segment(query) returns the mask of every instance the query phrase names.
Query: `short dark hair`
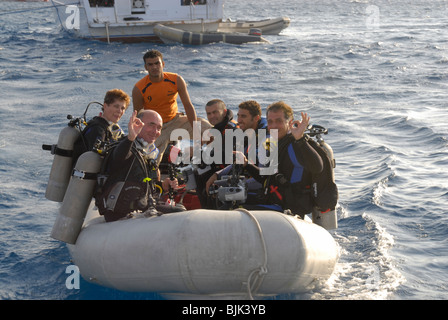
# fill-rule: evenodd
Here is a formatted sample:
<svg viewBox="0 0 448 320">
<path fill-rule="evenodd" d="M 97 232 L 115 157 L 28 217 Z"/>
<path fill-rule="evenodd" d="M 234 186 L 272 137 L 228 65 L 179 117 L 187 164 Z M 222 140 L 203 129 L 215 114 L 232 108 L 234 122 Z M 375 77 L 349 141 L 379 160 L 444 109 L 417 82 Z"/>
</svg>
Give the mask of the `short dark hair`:
<svg viewBox="0 0 448 320">
<path fill-rule="evenodd" d="M 263 115 L 262 114 L 261 107 L 259 103 L 254 100 L 249 100 L 241 103 L 240 103 L 238 107 L 241 109 L 243 109 L 248 110 L 252 117 L 259 116 Z"/>
<path fill-rule="evenodd" d="M 144 54 L 143 59 L 146 64 L 146 58 L 155 58 L 160 57 L 160 58 L 163 62 L 163 56 L 161 52 L 157 50 L 153 49 L 151 50 L 149 50 Z"/>
<path fill-rule="evenodd" d="M 225 104 L 222 100 L 218 99 L 214 99 L 207 102 L 206 107 L 212 106 L 212 105 L 216 104 L 220 105 L 218 106 L 223 109 L 227 109 L 227 108 Z"/>
<path fill-rule="evenodd" d="M 130 102 L 130 98 L 128 94 L 122 90 L 120 89 L 114 89 L 107 91 L 107 92 L 104 98 L 104 103 L 109 104 L 113 103 L 116 100 L 120 100 L 125 102 L 126 106 L 126 108 L 129 106 Z"/>
</svg>

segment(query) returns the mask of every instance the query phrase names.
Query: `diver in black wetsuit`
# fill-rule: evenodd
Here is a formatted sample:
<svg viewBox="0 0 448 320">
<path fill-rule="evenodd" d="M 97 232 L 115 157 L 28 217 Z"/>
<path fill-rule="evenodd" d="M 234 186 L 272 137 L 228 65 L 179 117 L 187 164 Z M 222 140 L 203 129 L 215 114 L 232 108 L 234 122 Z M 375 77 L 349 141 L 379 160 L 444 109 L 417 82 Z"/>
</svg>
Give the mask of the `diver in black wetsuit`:
<svg viewBox="0 0 448 320">
<path fill-rule="evenodd" d="M 102 111 L 99 116 L 96 116 L 89 121 L 74 145 L 74 160 L 73 165 L 75 165 L 78 157 L 83 153 L 87 151 L 91 151 L 97 141 L 104 142 L 116 141 L 123 136 L 123 132 L 119 126 L 118 123 L 130 104 L 130 97 L 123 91 L 119 89 L 112 89 L 106 93 L 102 107 Z"/>
<path fill-rule="evenodd" d="M 307 114 L 302 112 L 302 120 L 294 120 L 292 107 L 281 101 L 270 105 L 267 109 L 268 130 L 278 129 L 278 172 L 271 175 L 260 175 L 260 168 L 245 161 L 245 169 L 250 175 L 263 184 L 262 192 L 256 197 L 247 200 L 243 207 L 254 210 L 270 210 L 283 211 L 289 209 L 292 214 L 296 214 L 302 217 L 312 211 L 313 205 L 311 194 L 311 175 L 319 173 L 323 170 L 323 165 L 322 158 L 308 142 L 307 137 L 304 133 L 308 126 L 310 118 Z"/>
<path fill-rule="evenodd" d="M 206 104 L 205 109 L 208 121 L 213 125 L 213 129 L 218 130 L 221 134 L 222 142 L 221 147 L 221 151 L 225 150 L 225 134 L 226 130 L 233 130 L 239 127 L 237 123 L 233 118 L 233 114 L 232 110 L 228 109 L 224 102 L 219 99 L 213 99 Z M 200 170 L 201 172 L 195 171 L 196 187 L 196 191 L 202 208 L 210 208 L 214 207 L 209 203 L 209 199 L 206 192 L 206 183 L 212 174 L 225 167 L 225 153 L 222 152 L 222 161 L 220 164 L 214 163 Z"/>
<path fill-rule="evenodd" d="M 144 216 L 159 214 L 156 208 L 156 203 L 152 196 L 152 191 L 154 184 L 158 182 L 158 174 L 156 160 L 159 152 L 154 143 L 156 139 L 160 136 L 163 123 L 160 115 L 156 112 L 152 110 L 143 110 L 137 115 L 137 111 L 134 112 L 130 119 L 128 127 L 128 134 L 113 150 L 107 162 L 107 171 L 109 175 L 105 183 L 100 192 L 96 197 L 96 204 L 99 210 L 100 214 L 104 216 L 107 222 L 118 220 L 127 217 L 132 217 L 131 212 L 143 212 Z M 168 178 L 161 184 L 165 184 L 164 189 L 168 188 L 167 184 L 172 188 L 176 188 L 178 183 L 177 179 L 172 180 Z M 164 212 L 183 211 L 178 208 L 164 208 Z"/>
<path fill-rule="evenodd" d="M 255 138 L 254 145 L 250 145 L 250 141 L 244 144 L 244 152 L 247 157 L 251 148 L 257 156 L 258 152 L 258 130 L 263 129 L 267 129 L 267 123 L 266 118 L 262 117 L 262 113 L 260 104 L 252 99 L 239 104 L 238 117 L 238 125 L 240 129 L 246 132 L 251 128 L 255 134 Z M 230 175 L 233 168 L 233 164 L 228 164 L 225 168 L 218 171 L 211 175 L 206 184 L 206 192 L 209 193 L 211 185 L 214 185 L 215 181 L 226 175 Z M 246 181 L 250 193 L 260 189 L 262 187 L 259 182 L 249 177 Z M 256 160 L 258 161 L 258 156 Z"/>
</svg>

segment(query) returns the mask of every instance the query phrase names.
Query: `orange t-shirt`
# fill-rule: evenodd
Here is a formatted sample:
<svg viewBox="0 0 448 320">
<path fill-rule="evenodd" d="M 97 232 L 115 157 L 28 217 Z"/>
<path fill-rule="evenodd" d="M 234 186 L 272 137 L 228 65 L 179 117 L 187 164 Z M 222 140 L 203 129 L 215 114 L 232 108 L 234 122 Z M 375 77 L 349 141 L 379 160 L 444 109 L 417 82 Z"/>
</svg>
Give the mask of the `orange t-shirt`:
<svg viewBox="0 0 448 320">
<path fill-rule="evenodd" d="M 177 98 L 178 94 L 177 85 L 177 74 L 173 73 L 164 72 L 162 81 L 158 82 L 151 82 L 149 75 L 144 77 L 135 84 L 142 94 L 144 101 L 143 108 L 153 110 L 159 113 L 165 123 L 173 119 L 176 115 L 178 111 Z"/>
</svg>

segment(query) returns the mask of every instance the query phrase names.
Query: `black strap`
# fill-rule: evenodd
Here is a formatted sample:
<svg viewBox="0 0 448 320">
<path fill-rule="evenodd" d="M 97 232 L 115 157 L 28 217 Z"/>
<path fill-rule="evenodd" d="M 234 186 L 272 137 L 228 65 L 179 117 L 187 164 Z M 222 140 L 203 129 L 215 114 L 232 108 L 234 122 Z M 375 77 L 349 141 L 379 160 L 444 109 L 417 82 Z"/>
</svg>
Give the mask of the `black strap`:
<svg viewBox="0 0 448 320">
<path fill-rule="evenodd" d="M 51 154 L 57 155 L 65 157 L 72 157 L 73 155 L 73 150 L 69 150 L 60 148 L 58 148 L 56 144 L 50 145 L 43 144 L 42 147 L 43 150 L 51 151 Z"/>
<path fill-rule="evenodd" d="M 75 177 L 76 177 L 82 180 L 95 180 L 97 179 L 98 173 L 94 173 L 88 172 L 80 171 L 76 169 L 73 169 L 72 176 Z"/>
</svg>

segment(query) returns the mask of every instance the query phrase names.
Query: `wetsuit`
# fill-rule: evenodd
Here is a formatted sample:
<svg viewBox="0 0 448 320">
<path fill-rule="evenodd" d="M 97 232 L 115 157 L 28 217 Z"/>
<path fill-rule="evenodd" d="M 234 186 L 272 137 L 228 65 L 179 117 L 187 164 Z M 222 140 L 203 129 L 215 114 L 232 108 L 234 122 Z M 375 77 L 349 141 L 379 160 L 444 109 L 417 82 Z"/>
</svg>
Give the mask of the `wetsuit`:
<svg viewBox="0 0 448 320">
<path fill-rule="evenodd" d="M 87 125 L 82 132 L 80 137 L 75 141 L 74 146 L 73 166 L 75 165 L 77 160 L 81 154 L 88 151 L 92 151 L 92 150 L 98 139 L 102 142 L 108 142 L 121 137 L 114 137 L 110 129 L 110 123 L 104 118 L 97 116 L 88 121 Z"/>
<path fill-rule="evenodd" d="M 255 148 L 256 159 L 257 163 L 256 162 L 257 167 L 259 165 L 258 150 L 259 143 L 258 138 L 258 130 L 261 129 L 266 129 L 267 131 L 267 122 L 266 118 L 262 117 L 259 121 L 257 125 L 257 129 L 255 131 L 256 137 L 256 141 L 255 145 L 251 145 L 245 141 L 244 150 L 244 154 L 247 158 L 248 156 L 251 148 Z M 219 180 L 223 175 L 230 175 L 232 170 L 232 165 L 227 165 L 225 168 L 217 172 Z M 249 185 L 250 183 L 249 189 L 258 189 L 262 186 L 256 181 L 248 181 Z"/>
<path fill-rule="evenodd" d="M 244 207 L 248 209 L 270 209 L 280 211 L 290 209 L 291 213 L 300 215 L 302 217 L 312 211 L 313 205 L 311 197 L 311 177 L 312 173 L 320 173 L 323 169 L 323 163 L 321 158 L 314 148 L 309 145 L 307 135 L 296 141 L 292 134 L 288 134 L 278 141 L 278 171 L 275 175 L 261 176 L 258 166 L 248 164 L 245 169 L 253 177 L 263 185 L 262 193 L 258 195 L 258 197 L 246 202 Z M 292 151 L 296 157 L 291 157 Z"/>
<path fill-rule="evenodd" d="M 151 187 L 151 182 L 157 180 L 157 173 L 154 159 L 157 155 L 158 151 L 152 143 L 151 148 L 147 155 L 140 150 L 136 146 L 139 142 L 133 142 L 125 137 L 114 149 L 108 160 L 107 169 L 109 176 L 106 182 L 102 188 L 101 194 L 96 197 L 96 203 L 101 214 L 105 217 L 106 221 L 114 221 L 124 217 L 135 210 L 144 211 L 151 207 L 155 207 L 155 202 L 152 196 Z"/>
<path fill-rule="evenodd" d="M 206 183 L 213 173 L 224 168 L 225 154 L 225 130 L 233 130 L 238 128 L 237 122 L 233 119 L 233 112 L 229 109 L 227 109 L 227 112 L 222 121 L 214 126 L 213 128 L 218 130 L 221 134 L 222 140 L 222 149 L 221 147 L 222 155 L 222 159 L 221 164 L 216 164 L 214 163 L 209 166 L 209 170 L 201 173 L 195 172 L 195 177 L 197 186 L 196 189 L 202 208 L 209 208 L 213 206 L 208 202 L 208 197 L 205 188 Z M 210 155 L 213 156 L 213 154 Z"/>
<path fill-rule="evenodd" d="M 245 156 L 249 158 L 249 153 L 251 148 L 255 148 L 256 159 L 257 163 L 255 164 L 259 165 L 258 150 L 259 143 L 258 134 L 259 129 L 267 129 L 267 118 L 261 117 L 262 118 L 258 121 L 257 128 L 255 131 L 256 136 L 255 145 L 250 145 L 249 141 L 245 141 L 244 148 L 244 152 Z M 262 187 L 261 183 L 253 178 L 248 174 L 245 183 L 247 184 L 248 192 L 248 196 L 252 198 L 258 196 L 259 191 Z M 217 175 L 219 180 L 224 176 L 232 174 L 233 165 L 231 164 L 224 167 L 225 168 L 215 172 Z M 215 198 L 208 196 L 207 203 L 207 208 L 216 209 L 217 204 Z"/>
<path fill-rule="evenodd" d="M 233 113 L 229 108 L 224 118 L 220 123 L 216 124 L 213 128 L 218 130 L 221 134 L 222 142 L 222 149 L 221 147 L 222 155 L 222 159 L 221 164 L 212 164 L 212 169 L 213 169 L 215 173 L 216 171 L 225 167 L 225 133 L 227 129 L 233 130 L 237 128 L 239 128 L 236 121 L 234 120 L 233 119 Z"/>
</svg>

